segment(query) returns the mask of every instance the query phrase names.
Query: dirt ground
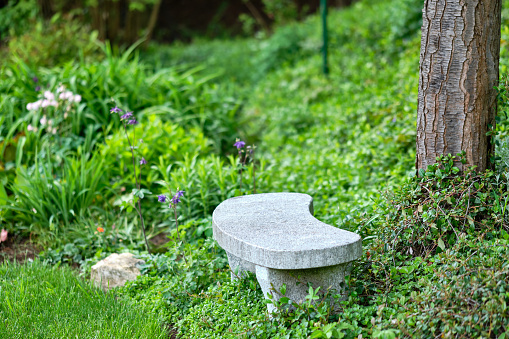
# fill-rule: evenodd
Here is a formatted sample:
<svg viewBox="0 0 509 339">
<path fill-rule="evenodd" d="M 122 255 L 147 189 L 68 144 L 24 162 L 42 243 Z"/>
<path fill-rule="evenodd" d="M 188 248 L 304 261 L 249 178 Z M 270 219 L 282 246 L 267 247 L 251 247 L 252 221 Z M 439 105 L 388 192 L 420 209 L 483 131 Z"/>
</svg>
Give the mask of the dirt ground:
<svg viewBox="0 0 509 339">
<path fill-rule="evenodd" d="M 23 238 L 14 236 L 10 236 L 6 242 L 0 243 L 0 265 L 5 261 L 22 263 L 29 259 L 34 259 L 42 249 L 34 244 L 27 238 Z"/>
</svg>

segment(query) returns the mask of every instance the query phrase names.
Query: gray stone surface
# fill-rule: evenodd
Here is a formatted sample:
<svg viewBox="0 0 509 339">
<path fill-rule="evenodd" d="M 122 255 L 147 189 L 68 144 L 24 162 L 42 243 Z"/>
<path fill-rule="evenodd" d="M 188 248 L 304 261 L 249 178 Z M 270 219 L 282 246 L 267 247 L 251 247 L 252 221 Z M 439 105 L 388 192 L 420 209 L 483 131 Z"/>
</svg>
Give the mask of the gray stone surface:
<svg viewBox="0 0 509 339">
<path fill-rule="evenodd" d="M 227 255 L 231 272 L 231 280 L 235 280 L 243 276 L 244 272 L 248 271 L 254 273 L 256 273 L 256 265 L 233 255 L 227 251 Z"/>
<path fill-rule="evenodd" d="M 341 284 L 344 280 L 345 275 L 350 265 L 348 263 L 337 265 L 312 269 L 292 270 L 281 270 L 268 268 L 260 266 L 256 266 L 256 276 L 259 283 L 266 298 L 268 293 L 272 294 L 274 300 L 278 300 L 283 296 L 280 292 L 283 285 L 287 286 L 285 296 L 291 300 L 298 303 L 302 303 L 308 294 L 309 290 L 308 282 L 315 289 L 320 287 L 318 294 L 322 296 L 329 291 L 330 302 L 333 302 L 332 293 L 337 294 L 342 292 Z M 270 313 L 274 310 L 274 305 L 268 303 L 268 309 Z"/>
<path fill-rule="evenodd" d="M 232 280 L 242 276 L 247 271 L 254 272 L 265 296 L 270 292 L 277 301 L 281 296 L 278 292 L 285 283 L 286 287 L 286 296 L 294 302 L 302 302 L 308 293 L 309 288 L 307 284 L 311 283 L 315 289 L 320 286 L 322 294 L 329 289 L 335 289 L 337 294 L 342 292 L 341 284 L 352 261 L 358 259 L 362 254 L 362 243 L 359 235 L 323 223 L 312 216 L 313 210 L 312 199 L 309 195 L 296 193 L 271 193 L 243 196 L 229 199 L 220 204 L 213 213 L 213 228 L 214 236 L 220 246 L 226 250 L 232 272 Z M 269 313 L 273 311 L 273 305 L 268 304 Z"/>
<path fill-rule="evenodd" d="M 101 287 L 105 291 L 115 287 L 123 286 L 128 281 L 135 280 L 137 276 L 141 274 L 137 265 L 145 263 L 143 260 L 134 258 L 132 253 L 126 253 L 118 254 L 114 253 L 99 262 L 91 268 L 91 280 L 96 286 Z"/>
<path fill-rule="evenodd" d="M 311 215 L 312 207 L 312 199 L 309 195 L 297 193 L 269 193 L 237 197 L 226 200 L 217 207 L 213 214 L 213 228 L 214 236 L 220 246 L 233 255 L 247 261 L 261 266 L 279 269 L 301 269 L 332 266 L 352 261 L 360 257 L 362 253 L 361 237 L 357 234 L 331 226 L 319 221 Z"/>
</svg>

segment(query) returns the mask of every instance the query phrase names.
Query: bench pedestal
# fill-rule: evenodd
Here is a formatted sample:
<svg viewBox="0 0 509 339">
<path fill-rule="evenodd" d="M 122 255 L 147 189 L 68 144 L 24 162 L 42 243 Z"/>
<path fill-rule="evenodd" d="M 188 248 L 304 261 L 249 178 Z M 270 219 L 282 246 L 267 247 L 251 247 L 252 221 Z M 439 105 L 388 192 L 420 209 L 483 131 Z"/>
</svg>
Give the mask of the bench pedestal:
<svg viewBox="0 0 509 339">
<path fill-rule="evenodd" d="M 278 300 L 283 296 L 280 292 L 284 283 L 286 290 L 285 296 L 291 300 L 299 304 L 303 302 L 309 291 L 308 282 L 316 289 L 319 285 L 321 287 L 318 294 L 322 295 L 326 293 L 328 288 L 335 290 L 334 294 L 338 294 L 342 292 L 342 285 L 345 275 L 348 271 L 350 263 L 346 263 L 337 265 L 318 268 L 304 269 L 275 269 L 257 265 L 242 259 L 228 252 L 227 253 L 229 263 L 231 270 L 231 279 L 235 280 L 242 277 L 246 271 L 254 273 L 266 299 L 268 299 L 267 295 L 270 293 L 274 300 Z M 267 304 L 269 313 L 274 312 L 274 305 Z"/>
</svg>

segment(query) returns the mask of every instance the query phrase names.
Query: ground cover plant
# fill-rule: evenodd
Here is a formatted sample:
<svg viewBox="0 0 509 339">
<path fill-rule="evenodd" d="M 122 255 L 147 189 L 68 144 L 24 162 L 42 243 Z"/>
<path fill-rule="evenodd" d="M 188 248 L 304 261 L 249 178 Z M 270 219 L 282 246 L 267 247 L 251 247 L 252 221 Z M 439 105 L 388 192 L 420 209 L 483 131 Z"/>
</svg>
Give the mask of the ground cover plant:
<svg viewBox="0 0 509 339">
<path fill-rule="evenodd" d="M 141 277 L 116 292 L 175 329 L 181 338 L 300 338 L 507 337 L 507 282 L 507 162 L 507 83 L 500 85 L 499 160 L 495 171 L 457 177 L 448 157 L 442 158 L 437 165 L 415 178 L 415 121 L 419 52 L 419 18 L 423 3 L 412 0 L 384 1 L 363 0 L 346 10 L 330 12 L 330 77 L 321 75 L 320 20 L 316 15 L 301 23 L 281 26 L 269 38 L 251 38 L 228 41 L 197 41 L 190 45 L 156 46 L 141 54 L 131 50 L 121 54 L 104 44 L 99 60 L 63 63 L 54 67 L 39 67 L 20 61 L 1 66 L 0 117 L 0 229 L 31 237 L 46 247 L 41 256 L 46 262 L 80 264 L 85 277 L 89 266 L 114 251 L 132 251 L 146 261 Z M 364 256 L 354 265 L 339 313 L 332 313 L 330 305 L 306 303 L 294 312 L 286 312 L 284 302 L 277 305 L 283 311 L 269 320 L 261 291 L 253 275 L 231 283 L 225 253 L 212 241 L 211 212 L 221 201 L 234 196 L 255 192 L 298 191 L 314 196 L 315 216 L 326 223 L 359 233 L 363 238 Z M 146 160 L 138 183 L 152 193 L 142 201 L 148 239 L 169 235 L 171 241 L 160 248 L 148 240 L 155 254 L 147 255 L 136 211 L 121 211 L 121 206 L 133 198 L 132 149 L 126 144 L 119 120 L 109 112 L 116 104 L 135 114 L 140 124 L 136 127 L 136 161 Z M 61 85 L 81 98 L 66 117 L 53 106 L 28 111 L 27 105 L 43 98 L 46 90 L 56 94 Z M 501 72 L 508 72 L 508 8 L 504 7 Z M 178 205 L 177 224 L 172 209 L 157 201 L 159 196 L 174 197 L 177 190 L 186 191 Z M 245 153 L 238 155 L 239 142 L 257 146 L 255 160 L 243 163 Z M 62 119 L 67 134 L 53 134 L 49 119 Z"/>
</svg>

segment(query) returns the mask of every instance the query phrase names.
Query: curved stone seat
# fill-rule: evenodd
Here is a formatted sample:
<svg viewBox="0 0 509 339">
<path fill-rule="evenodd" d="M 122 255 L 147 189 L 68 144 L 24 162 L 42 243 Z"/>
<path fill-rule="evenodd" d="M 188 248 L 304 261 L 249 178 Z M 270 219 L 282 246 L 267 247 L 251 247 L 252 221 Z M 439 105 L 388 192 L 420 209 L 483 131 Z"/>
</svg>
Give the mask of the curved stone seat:
<svg viewBox="0 0 509 339">
<path fill-rule="evenodd" d="M 363 255 L 360 235 L 325 224 L 313 217 L 312 199 L 309 195 L 297 193 L 268 193 L 235 197 L 222 202 L 213 212 L 213 227 L 214 237 L 222 248 L 227 252 L 233 279 L 244 271 L 250 271 L 255 273 L 265 295 L 272 292 L 271 285 L 278 289 L 284 282 L 287 291 L 286 296 L 299 303 L 307 294 L 307 283 L 312 283 L 314 287 L 333 288 L 340 292 L 340 284 L 344 279 L 347 264 Z M 297 282 L 304 283 L 299 287 Z M 278 297 L 277 293 L 273 293 L 274 297 Z"/>
</svg>

